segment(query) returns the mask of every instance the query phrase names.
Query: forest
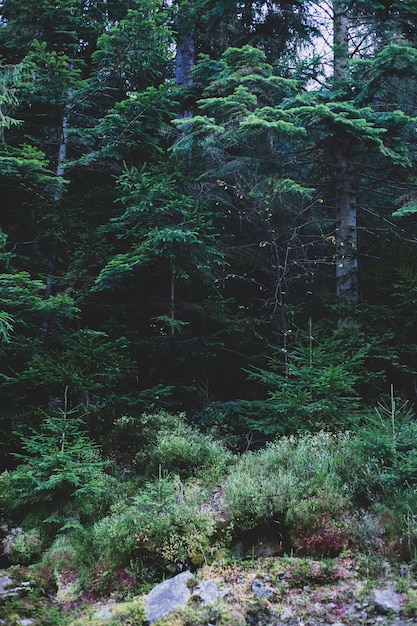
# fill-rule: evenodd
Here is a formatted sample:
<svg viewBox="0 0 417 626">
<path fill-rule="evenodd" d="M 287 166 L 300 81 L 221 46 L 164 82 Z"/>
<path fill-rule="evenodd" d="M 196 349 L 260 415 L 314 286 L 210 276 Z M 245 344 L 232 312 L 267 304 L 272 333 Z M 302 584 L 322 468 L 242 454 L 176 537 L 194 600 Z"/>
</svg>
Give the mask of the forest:
<svg viewBox="0 0 417 626">
<path fill-rule="evenodd" d="M 415 0 L 241 0 L 0 0 L 0 529 L 4 566 L 33 567 L 51 581 L 71 570 L 82 593 L 110 594 L 124 585 L 136 592 L 184 567 L 199 568 L 222 549 L 237 553 L 253 533 L 274 534 L 284 552 L 309 557 L 333 557 L 350 548 L 417 565 L 417 105 L 417 5 Z M 50 613 L 35 624 L 65 624 Z"/>
</svg>

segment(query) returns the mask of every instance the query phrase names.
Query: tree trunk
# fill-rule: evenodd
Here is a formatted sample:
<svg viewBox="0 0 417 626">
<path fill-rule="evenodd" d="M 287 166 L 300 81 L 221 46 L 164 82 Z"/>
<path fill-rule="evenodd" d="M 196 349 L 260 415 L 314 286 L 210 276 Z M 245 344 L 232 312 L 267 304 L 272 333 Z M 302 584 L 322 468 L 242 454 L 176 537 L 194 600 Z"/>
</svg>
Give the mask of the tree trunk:
<svg viewBox="0 0 417 626">
<path fill-rule="evenodd" d="M 64 109 L 62 120 L 60 142 L 58 153 L 56 173 L 57 179 L 57 186 L 54 197 L 55 202 L 59 206 L 62 200 L 63 191 L 62 178 L 64 174 L 64 169 L 67 159 L 68 127 L 69 123 L 68 119 L 70 106 L 68 103 Z M 44 296 L 46 300 L 53 294 L 54 286 L 52 276 L 54 269 L 54 263 L 51 255 L 49 255 L 46 261 L 49 274 L 46 281 Z M 44 319 L 42 326 L 42 339 L 46 340 L 48 333 L 49 323 L 49 319 Z"/>
<path fill-rule="evenodd" d="M 175 72 L 176 84 L 179 86 L 189 86 L 192 82 L 191 71 L 194 65 L 195 50 L 194 37 L 194 27 L 190 24 L 188 29 L 184 32 L 180 33 L 177 38 L 177 43 L 175 63 Z"/>
<path fill-rule="evenodd" d="M 354 168 L 352 139 L 347 136 L 341 137 L 335 137 L 334 153 L 336 169 L 336 255 L 335 259 L 336 269 L 336 289 L 337 299 L 340 304 L 353 303 L 358 302 L 358 275 L 356 185 Z M 349 58 L 348 41 L 349 30 L 348 19 L 348 8 L 345 2 L 338 0 L 333 0 L 334 42 L 333 63 L 336 88 L 341 87 L 348 79 L 347 63 Z M 346 323 L 347 319 L 344 315 L 340 320 L 340 323 Z"/>
<path fill-rule="evenodd" d="M 175 75 L 176 85 L 180 87 L 186 87 L 192 85 L 192 71 L 195 61 L 195 32 L 194 19 L 191 13 L 192 9 L 192 0 L 187 3 L 182 4 L 178 14 L 175 64 Z M 192 117 L 192 112 L 190 104 L 185 97 L 181 106 L 180 117 Z"/>
<path fill-rule="evenodd" d="M 334 26 L 333 41 L 333 61 L 334 79 L 337 81 L 344 81 L 347 77 L 347 62 L 349 57 L 348 42 L 349 33 L 348 14 L 347 4 L 340 0 L 333 0 L 333 22 Z"/>
<path fill-rule="evenodd" d="M 358 298 L 358 269 L 357 246 L 357 218 L 355 178 L 351 147 L 351 140 L 345 137 L 335 149 L 335 155 L 337 174 L 338 179 L 336 193 L 336 255 L 335 259 L 336 267 L 336 288 L 337 298 L 340 303 L 357 302 Z"/>
<path fill-rule="evenodd" d="M 175 324 L 174 326 L 175 320 L 175 272 L 173 267 L 171 275 L 170 296 L 170 315 L 171 323 L 170 332 L 171 336 L 175 336 Z"/>
<path fill-rule="evenodd" d="M 70 106 L 68 103 L 65 107 L 62 120 L 61 133 L 61 137 L 58 155 L 57 169 L 56 172 L 57 177 L 63 177 L 64 173 L 64 167 L 66 163 L 67 157 L 68 132 L 69 124 L 69 114 Z M 55 200 L 59 203 L 61 200 L 62 193 L 62 189 L 59 189 L 55 196 Z"/>
</svg>

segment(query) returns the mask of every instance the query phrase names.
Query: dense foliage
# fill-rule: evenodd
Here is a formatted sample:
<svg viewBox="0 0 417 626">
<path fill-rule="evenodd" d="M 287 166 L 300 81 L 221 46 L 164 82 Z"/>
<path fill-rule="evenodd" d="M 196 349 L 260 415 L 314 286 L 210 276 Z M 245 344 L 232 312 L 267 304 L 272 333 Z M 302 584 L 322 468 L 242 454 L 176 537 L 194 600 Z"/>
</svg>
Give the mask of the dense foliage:
<svg viewBox="0 0 417 626">
<path fill-rule="evenodd" d="M 123 414 L 156 408 L 183 410 L 196 422 L 237 424 L 237 433 L 253 428 L 266 436 L 304 429 L 349 426 L 359 408 L 373 403 L 394 384 L 396 391 L 414 402 L 415 184 L 415 47 L 412 2 L 393 7 L 384 15 L 377 4 L 366 12 L 360 2 L 281 2 L 266 8 L 251 2 L 240 12 L 228 5 L 172 4 L 151 0 L 84 3 L 65 1 L 57 14 L 53 3 L 42 2 L 35 22 L 33 3 L 3 0 L 0 49 L 2 61 L 0 182 L 2 191 L 1 242 L 1 311 L 0 389 L 4 453 L 17 448 L 12 435 L 17 421 L 37 426 L 39 413 L 61 403 L 67 387 L 70 407 L 83 404 L 89 432 L 95 438 L 111 437 L 112 422 Z M 324 31 L 334 30 L 333 69 L 315 52 Z M 309 333 L 314 359 L 300 360 L 300 338 Z M 337 42 L 343 27 L 350 37 L 347 48 Z M 259 419 L 247 422 L 248 401 Z"/>
<path fill-rule="evenodd" d="M 239 552 L 250 534 L 273 529 L 282 548 L 316 556 L 365 545 L 367 532 L 392 555 L 411 558 L 416 546 L 416 453 L 417 295 L 416 230 L 417 12 L 413 0 L 380 3 L 355 0 L 285 0 L 273 3 L 220 1 L 106 0 L 0 0 L 0 445 L 3 546 L 10 561 L 31 563 L 45 550 L 49 558 L 68 562 L 84 586 L 102 594 L 122 584 L 131 571 L 146 581 L 185 566 L 198 567 L 221 549 Z"/>
</svg>

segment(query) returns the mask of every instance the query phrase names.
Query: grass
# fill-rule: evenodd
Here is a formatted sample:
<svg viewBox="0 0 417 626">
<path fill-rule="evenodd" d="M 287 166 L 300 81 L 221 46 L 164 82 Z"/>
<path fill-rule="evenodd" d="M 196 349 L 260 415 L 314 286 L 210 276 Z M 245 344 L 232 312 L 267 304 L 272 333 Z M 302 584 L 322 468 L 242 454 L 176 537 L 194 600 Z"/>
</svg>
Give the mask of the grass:
<svg viewBox="0 0 417 626">
<path fill-rule="evenodd" d="M 359 433 L 330 434 L 325 432 L 280 438 L 257 451 L 234 456 L 222 445 L 183 422 L 180 416 L 174 418 L 170 427 L 169 415 L 145 416 L 122 424 L 134 428 L 136 442 L 147 441 L 148 448 L 138 451 L 136 455 L 142 465 L 147 459 L 155 471 L 134 476 L 130 481 L 112 476 L 118 482 L 117 495 L 98 518 L 92 504 L 92 516 L 47 538 L 40 560 L 37 537 L 45 537 L 45 524 L 40 512 L 13 526 L 13 515 L 5 510 L 3 545 L 18 563 L 34 563 L 26 570 L 37 579 L 36 589 L 50 589 L 64 581 L 71 581 L 71 600 L 61 600 L 68 606 L 111 598 L 117 603 L 122 598 L 120 611 L 134 609 L 129 603 L 158 581 L 187 568 L 216 576 L 217 568 L 222 568 L 224 581 L 230 580 L 234 591 L 254 612 L 264 610 L 250 600 L 250 578 L 258 568 L 257 576 L 275 585 L 276 611 L 285 610 L 285 595 L 301 593 L 303 586 L 328 589 L 337 588 L 343 598 L 343 582 L 352 583 L 352 572 L 378 575 L 378 563 L 388 561 L 407 562 L 411 568 L 415 562 L 417 527 L 414 449 L 401 445 L 398 436 L 390 458 L 386 427 L 381 435 L 385 452 L 383 462 L 371 451 L 381 449 L 373 443 L 379 431 L 382 413 Z M 243 609 L 234 611 L 226 603 L 217 614 L 199 613 L 199 607 L 184 608 L 181 623 L 192 626 L 198 618 L 218 624 L 238 624 L 245 618 Z M 0 500 L 7 504 L 12 497 L 9 474 L 0 483 Z M 100 619 L 85 612 L 73 618 L 74 626 Z M 113 616 L 121 623 L 141 623 L 138 607 L 136 616 Z M 49 618 L 51 625 L 67 624 L 60 611 Z M 410 613 L 417 603 L 414 588 L 408 584 Z M 26 614 L 30 617 L 36 610 L 26 602 Z M 47 605 L 45 598 L 39 598 L 38 607 Z M 366 563 L 364 570 L 359 572 L 357 563 Z M 236 581 L 239 577 L 246 582 L 246 588 Z M 274 553 L 276 558 L 258 559 Z M 355 565 L 348 569 L 349 558 Z"/>
</svg>

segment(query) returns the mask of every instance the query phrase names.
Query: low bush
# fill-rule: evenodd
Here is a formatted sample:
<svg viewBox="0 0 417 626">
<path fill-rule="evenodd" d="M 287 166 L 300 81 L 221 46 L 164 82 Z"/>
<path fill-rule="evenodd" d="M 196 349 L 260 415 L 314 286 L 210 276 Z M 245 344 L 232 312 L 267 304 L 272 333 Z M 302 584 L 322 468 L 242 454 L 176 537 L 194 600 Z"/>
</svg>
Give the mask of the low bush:
<svg viewBox="0 0 417 626">
<path fill-rule="evenodd" d="M 148 458 L 149 465 L 155 467 L 159 462 L 165 470 L 179 474 L 182 478 L 204 472 L 206 482 L 218 480 L 223 476 L 232 456 L 221 443 L 184 424 L 180 425 L 171 431 L 161 433 L 155 446 Z"/>
<path fill-rule="evenodd" d="M 377 482 L 370 496 L 370 501 L 383 500 L 388 504 L 392 495 L 397 493 L 398 489 L 402 490 L 417 486 L 417 425 L 414 412 L 407 402 L 395 397 L 392 388 L 390 397 L 383 399 L 374 410 L 368 413 L 365 417 L 361 427 L 357 429 L 356 434 L 363 458 L 372 458 L 379 468 L 376 474 Z"/>
<path fill-rule="evenodd" d="M 347 525 L 343 521 L 343 515 L 349 511 L 351 504 L 349 489 L 341 480 L 338 470 L 339 457 L 345 455 L 348 449 L 344 436 L 339 437 L 325 433 L 314 435 L 305 435 L 298 437 L 284 437 L 256 452 L 243 455 L 235 464 L 224 486 L 225 500 L 231 516 L 231 521 L 236 533 L 269 523 L 283 543 L 284 547 L 300 549 L 305 553 L 312 553 L 315 557 L 320 549 L 323 554 L 341 551 L 348 541 Z M 300 539 L 307 530 L 321 533 L 316 542 L 311 538 L 310 543 L 301 544 Z"/>
<path fill-rule="evenodd" d="M 166 573 L 175 573 L 185 567 L 195 568 L 207 561 L 211 553 L 211 539 L 214 532 L 214 523 L 210 513 L 201 509 L 197 502 L 184 496 L 183 487 L 179 490 L 178 478 L 164 477 L 150 483 L 127 504 L 114 507 L 113 513 L 96 523 L 90 530 L 78 534 L 77 538 L 79 554 L 84 553 L 84 561 L 87 566 L 93 556 L 95 563 L 105 561 L 110 569 L 130 568 L 144 580 L 152 579 Z"/>
<path fill-rule="evenodd" d="M 190 476 L 194 476 L 204 470 L 205 480 L 219 480 L 233 456 L 222 443 L 187 423 L 184 414 L 173 415 L 163 410 L 156 413 L 144 413 L 137 417 L 124 416 L 115 421 L 114 427 L 115 435 L 119 439 L 127 440 L 133 467 L 136 473 L 151 476 L 157 476 L 159 465 L 165 470 L 179 475 L 183 479 Z"/>
<path fill-rule="evenodd" d="M 26 565 L 36 561 L 40 556 L 42 551 L 43 545 L 40 533 L 38 529 L 31 529 L 26 531 L 19 527 L 10 530 L 2 542 L 3 552 L 11 563 Z"/>
</svg>

